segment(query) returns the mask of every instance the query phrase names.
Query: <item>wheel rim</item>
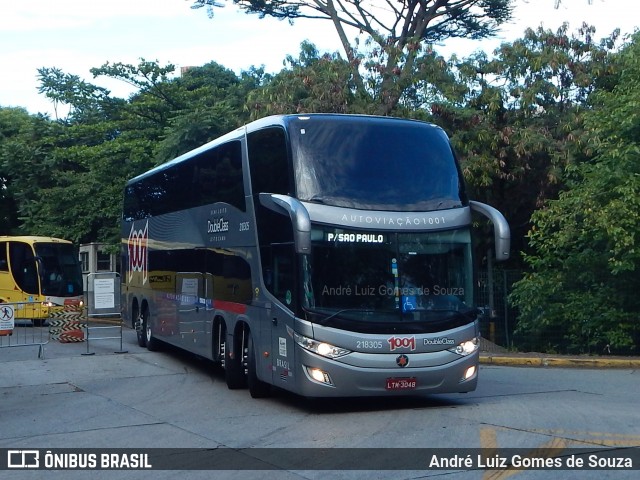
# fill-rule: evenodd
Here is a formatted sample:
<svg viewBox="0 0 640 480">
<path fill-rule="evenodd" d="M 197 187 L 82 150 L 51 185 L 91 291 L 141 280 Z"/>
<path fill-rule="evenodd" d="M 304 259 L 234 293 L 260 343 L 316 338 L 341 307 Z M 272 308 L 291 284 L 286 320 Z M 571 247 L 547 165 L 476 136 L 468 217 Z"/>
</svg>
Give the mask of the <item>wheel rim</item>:
<svg viewBox="0 0 640 480">
<path fill-rule="evenodd" d="M 145 311 L 143 318 L 143 319 L 145 331 L 145 334 L 147 342 L 151 342 L 151 327 L 149 323 L 148 316 Z"/>
</svg>

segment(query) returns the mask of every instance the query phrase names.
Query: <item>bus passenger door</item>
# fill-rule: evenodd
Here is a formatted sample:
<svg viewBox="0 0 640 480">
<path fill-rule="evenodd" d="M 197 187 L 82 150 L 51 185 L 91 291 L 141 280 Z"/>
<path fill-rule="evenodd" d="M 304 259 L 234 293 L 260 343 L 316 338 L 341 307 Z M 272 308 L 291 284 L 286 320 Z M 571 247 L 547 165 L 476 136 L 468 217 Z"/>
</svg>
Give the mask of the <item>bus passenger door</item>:
<svg viewBox="0 0 640 480">
<path fill-rule="evenodd" d="M 274 385 L 279 385 L 285 387 L 285 383 L 293 383 L 294 366 L 294 350 L 293 339 L 287 334 L 287 326 L 293 327 L 293 320 L 297 297 L 295 287 L 295 255 L 291 244 L 271 245 L 271 268 L 265 272 L 265 281 L 267 287 L 279 302 L 275 302 L 270 310 L 271 330 L 271 342 L 273 381 Z"/>
</svg>

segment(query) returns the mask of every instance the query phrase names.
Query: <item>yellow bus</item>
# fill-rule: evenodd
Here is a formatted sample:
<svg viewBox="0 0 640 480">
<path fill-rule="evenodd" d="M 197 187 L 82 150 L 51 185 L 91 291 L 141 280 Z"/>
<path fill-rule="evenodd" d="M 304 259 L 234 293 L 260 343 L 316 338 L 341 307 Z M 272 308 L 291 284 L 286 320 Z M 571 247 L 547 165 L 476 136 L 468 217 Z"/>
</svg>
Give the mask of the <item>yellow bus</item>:
<svg viewBox="0 0 640 480">
<path fill-rule="evenodd" d="M 77 250 L 70 241 L 50 237 L 30 236 L 0 236 L 0 303 L 14 303 L 15 319 L 25 319 L 32 320 L 34 325 L 41 325 L 49 315 L 51 308 L 67 305 L 80 305 L 83 301 L 83 282 Z"/>
</svg>

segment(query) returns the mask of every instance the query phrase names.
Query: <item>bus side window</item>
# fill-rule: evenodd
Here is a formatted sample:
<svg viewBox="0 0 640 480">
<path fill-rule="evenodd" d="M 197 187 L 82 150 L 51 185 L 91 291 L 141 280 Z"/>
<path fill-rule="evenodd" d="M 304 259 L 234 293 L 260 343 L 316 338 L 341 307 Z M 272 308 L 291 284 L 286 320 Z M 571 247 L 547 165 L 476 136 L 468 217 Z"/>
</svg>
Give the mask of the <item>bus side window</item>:
<svg viewBox="0 0 640 480">
<path fill-rule="evenodd" d="M 193 179 L 190 185 L 185 185 L 185 188 L 194 190 L 195 201 L 194 206 L 223 202 L 231 205 L 242 211 L 246 211 L 245 195 L 243 183 L 242 158 L 242 150 L 240 141 L 231 141 L 208 150 L 196 156 L 193 172 Z"/>
<path fill-rule="evenodd" d="M 0 271 L 8 271 L 7 247 L 7 242 L 0 242 Z"/>
<path fill-rule="evenodd" d="M 123 220 L 130 221 L 151 217 L 219 202 L 227 203 L 242 211 L 246 211 L 245 195 L 243 183 L 242 160 L 242 147 L 240 141 L 234 140 L 209 149 L 170 168 L 162 169 L 125 188 L 123 212 Z"/>
<path fill-rule="evenodd" d="M 285 134 L 283 129 L 279 127 L 272 127 L 250 133 L 247 138 L 250 169 L 252 194 L 267 193 L 290 194 L 291 190 L 290 171 Z"/>
<path fill-rule="evenodd" d="M 296 296 L 294 295 L 295 283 L 295 254 L 292 245 L 274 245 L 269 248 L 262 249 L 262 255 L 270 258 L 263 258 L 263 264 L 269 264 L 267 268 L 264 268 L 264 277 L 265 285 L 272 294 L 291 309 L 295 309 L 295 304 Z"/>
<path fill-rule="evenodd" d="M 293 266 L 295 261 L 295 255 L 292 224 L 288 215 L 274 212 L 259 204 L 256 208 L 256 215 L 258 226 L 258 237 L 261 263 L 265 287 L 275 296 L 289 306 L 293 292 L 295 270 Z"/>
<path fill-rule="evenodd" d="M 284 128 L 279 127 L 270 127 L 250 133 L 247 138 L 252 194 L 255 199 L 258 237 L 264 285 L 273 295 L 290 308 L 294 308 L 293 303 L 296 297 L 294 293 L 295 277 L 295 259 L 292 224 L 288 215 L 284 212 L 276 213 L 261 205 L 257 197 L 261 193 L 270 193 L 290 195 L 292 191 L 292 168 L 290 164 Z"/>
<path fill-rule="evenodd" d="M 203 264 L 206 265 L 206 277 L 209 284 L 207 288 L 207 296 L 216 300 L 230 301 L 238 303 L 250 304 L 253 297 L 253 293 L 251 279 L 251 268 L 249 263 L 243 258 L 230 252 L 222 253 L 211 250 L 206 252 L 206 259 Z"/>
<path fill-rule="evenodd" d="M 11 270 L 16 283 L 20 289 L 29 294 L 39 294 L 39 284 L 35 258 L 32 249 L 28 244 L 21 242 L 10 242 L 9 247 L 9 256 L 11 263 Z"/>
</svg>

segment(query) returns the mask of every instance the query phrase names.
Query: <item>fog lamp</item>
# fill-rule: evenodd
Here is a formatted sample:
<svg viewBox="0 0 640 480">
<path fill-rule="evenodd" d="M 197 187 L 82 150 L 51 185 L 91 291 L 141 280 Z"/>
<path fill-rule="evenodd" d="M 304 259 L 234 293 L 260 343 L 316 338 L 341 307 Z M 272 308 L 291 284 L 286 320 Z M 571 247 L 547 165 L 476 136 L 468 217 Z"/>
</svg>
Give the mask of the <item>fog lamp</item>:
<svg viewBox="0 0 640 480">
<path fill-rule="evenodd" d="M 475 375 L 476 371 L 476 366 L 471 366 L 467 368 L 464 375 L 463 380 L 467 380 L 471 378 Z"/>
<path fill-rule="evenodd" d="M 327 385 L 334 386 L 328 373 L 318 368 L 316 368 L 305 366 L 306 373 L 311 379 L 319 383 Z"/>
</svg>

